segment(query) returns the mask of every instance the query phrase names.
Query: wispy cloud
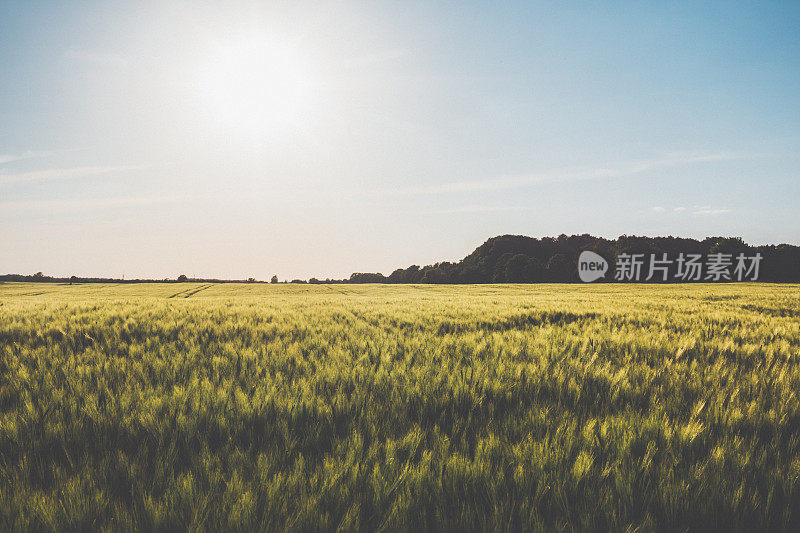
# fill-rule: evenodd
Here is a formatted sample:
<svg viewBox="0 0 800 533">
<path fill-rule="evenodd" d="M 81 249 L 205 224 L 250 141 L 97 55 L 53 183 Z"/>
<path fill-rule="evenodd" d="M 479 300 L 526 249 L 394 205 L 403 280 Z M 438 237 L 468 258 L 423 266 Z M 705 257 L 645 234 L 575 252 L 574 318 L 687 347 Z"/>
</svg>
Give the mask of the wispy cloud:
<svg viewBox="0 0 800 533">
<path fill-rule="evenodd" d="M 112 197 L 108 198 L 74 199 L 23 200 L 0 202 L 0 210 L 7 212 L 16 210 L 28 213 L 32 211 L 73 210 L 132 207 L 170 203 L 174 203 L 188 200 L 188 198 L 180 197 L 160 197 Z"/>
<path fill-rule="evenodd" d="M 655 206 L 651 208 L 651 211 L 655 213 L 683 213 L 689 211 L 692 215 L 709 216 L 727 214 L 732 212 L 732 210 L 727 208 L 719 208 L 706 205 L 707 206 L 693 206 L 691 209 L 686 207 L 680 206 L 669 209 L 661 206 Z"/>
<path fill-rule="evenodd" d="M 0 164 L 4 164 L 16 161 L 28 159 L 41 157 L 45 157 L 53 154 L 53 152 L 33 151 L 27 151 L 22 153 L 14 154 L 0 154 Z"/>
<path fill-rule="evenodd" d="M 126 165 L 124 166 L 94 166 L 63 168 L 12 173 L 0 173 L 0 185 L 7 185 L 13 183 L 74 178 L 78 178 L 140 169 L 145 167 L 141 165 Z"/>
<path fill-rule="evenodd" d="M 731 209 L 721 208 L 714 208 L 710 206 L 700 206 L 702 207 L 697 207 L 693 210 L 693 214 L 703 216 L 710 216 L 726 214 L 733 212 Z"/>
<path fill-rule="evenodd" d="M 755 157 L 751 154 L 737 154 L 726 152 L 707 154 L 675 154 L 660 158 L 634 161 L 612 167 L 588 167 L 559 169 L 550 172 L 498 177 L 480 180 L 450 182 L 427 186 L 387 189 L 378 192 L 379 194 L 392 195 L 428 195 L 465 192 L 479 192 L 520 188 L 540 183 L 577 181 L 630 176 L 658 169 L 707 162 L 734 160 Z"/>
<path fill-rule="evenodd" d="M 632 175 L 660 168 L 665 168 L 699 163 L 734 160 L 755 157 L 751 154 L 737 154 L 729 152 L 718 152 L 720 153 L 700 154 L 671 154 L 664 157 L 645 160 L 634 161 L 614 169 L 597 169 L 593 172 L 596 177 L 611 177 Z"/>
<path fill-rule="evenodd" d="M 449 208 L 422 210 L 415 210 L 406 213 L 409 214 L 424 215 L 431 214 L 449 214 L 470 213 L 493 212 L 517 210 L 523 208 L 516 206 L 476 206 L 471 205 L 467 206 L 460 206 Z"/>
</svg>

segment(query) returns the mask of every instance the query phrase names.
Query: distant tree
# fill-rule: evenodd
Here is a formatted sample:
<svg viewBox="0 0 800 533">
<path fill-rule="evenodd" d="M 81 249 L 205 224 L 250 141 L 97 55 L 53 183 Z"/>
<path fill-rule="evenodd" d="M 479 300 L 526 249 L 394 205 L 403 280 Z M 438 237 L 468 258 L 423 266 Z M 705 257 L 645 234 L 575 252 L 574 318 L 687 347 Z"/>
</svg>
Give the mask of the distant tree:
<svg viewBox="0 0 800 533">
<path fill-rule="evenodd" d="M 421 280 L 420 279 L 421 283 L 428 283 L 435 284 L 446 283 L 449 281 L 447 276 L 446 269 L 442 268 L 438 263 L 431 268 L 426 270 Z"/>
<path fill-rule="evenodd" d="M 548 281 L 559 282 L 573 281 L 573 271 L 576 268 L 564 254 L 558 253 L 550 258 L 547 264 L 548 277 Z"/>
<path fill-rule="evenodd" d="M 256 281 L 254 277 L 250 277 L 246 280 L 250 283 L 254 283 Z"/>
<path fill-rule="evenodd" d="M 305 280 L 297 279 L 293 279 L 291 282 L 291 283 L 296 284 L 303 284 L 307 282 Z"/>
<path fill-rule="evenodd" d="M 351 283 L 385 283 L 388 281 L 387 278 L 380 273 L 353 273 L 350 277 L 348 281 Z"/>
<path fill-rule="evenodd" d="M 39 279 L 44 277 L 43 273 L 40 271 L 33 275 L 33 277 Z"/>
<path fill-rule="evenodd" d="M 77 276 L 73 275 L 70 278 L 70 285 L 71 285 L 76 282 L 77 282 L 78 279 Z"/>
<path fill-rule="evenodd" d="M 720 237 L 712 237 L 704 240 L 704 242 L 710 244 L 708 252 L 713 254 L 720 253 L 728 253 L 733 254 L 745 252 L 748 248 L 748 247 L 741 237 L 732 237 L 728 238 Z"/>
<path fill-rule="evenodd" d="M 461 269 L 460 278 L 460 283 L 479 283 L 483 280 L 483 276 L 480 269 L 474 265 L 463 265 Z"/>
<path fill-rule="evenodd" d="M 318 279 L 314 277 L 313 277 L 308 280 L 309 285 L 310 284 L 318 284 L 322 282 Z"/>
<path fill-rule="evenodd" d="M 177 279 L 178 282 L 185 282 L 189 280 L 185 274 L 181 274 Z"/>
<path fill-rule="evenodd" d="M 516 254 L 509 259 L 505 266 L 505 281 L 513 283 L 521 283 L 533 281 L 531 278 L 533 267 L 531 259 L 527 256 L 522 254 Z"/>
<path fill-rule="evenodd" d="M 391 283 L 415 283 L 420 282 L 423 276 L 418 265 L 413 265 L 405 269 L 397 269 L 386 279 Z"/>
<path fill-rule="evenodd" d="M 270 280 L 271 285 L 272 284 L 276 284 L 278 283 L 278 279 L 277 275 L 273 275 Z"/>
<path fill-rule="evenodd" d="M 501 254 L 495 263 L 492 274 L 491 281 L 494 283 L 503 283 L 509 281 L 507 278 L 507 265 L 515 255 L 509 252 L 506 252 Z"/>
</svg>

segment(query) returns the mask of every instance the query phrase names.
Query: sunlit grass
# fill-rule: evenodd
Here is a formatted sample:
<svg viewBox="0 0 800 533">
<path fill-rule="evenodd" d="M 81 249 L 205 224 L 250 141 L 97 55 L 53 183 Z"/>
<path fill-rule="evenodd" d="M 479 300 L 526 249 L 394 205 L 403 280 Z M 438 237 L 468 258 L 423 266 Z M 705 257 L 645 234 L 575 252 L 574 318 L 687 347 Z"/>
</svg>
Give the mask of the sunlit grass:
<svg viewBox="0 0 800 533">
<path fill-rule="evenodd" d="M 415 529 L 549 530 L 554 529 L 794 529 L 800 515 L 800 292 L 797 285 L 584 286 L 534 285 L 431 286 L 142 284 L 138 285 L 12 284 L 0 284 L 0 529 L 240 529 L 244 530 Z"/>
</svg>

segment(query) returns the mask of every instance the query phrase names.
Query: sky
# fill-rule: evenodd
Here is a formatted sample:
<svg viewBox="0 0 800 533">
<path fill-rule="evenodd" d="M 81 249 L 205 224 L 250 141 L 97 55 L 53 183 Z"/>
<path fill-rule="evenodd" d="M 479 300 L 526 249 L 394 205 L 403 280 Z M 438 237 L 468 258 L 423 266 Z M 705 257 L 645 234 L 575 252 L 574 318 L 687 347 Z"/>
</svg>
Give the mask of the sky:
<svg viewBox="0 0 800 533">
<path fill-rule="evenodd" d="M 353 272 L 379 272 L 461 258 L 492 236 L 515 233 L 537 237 L 587 233 L 612 239 L 620 235 L 739 236 L 751 244 L 800 243 L 800 2 L 334 2 L 0 1 L 0 273 L 162 278 L 179 276 L 270 279 L 347 277 Z"/>
</svg>

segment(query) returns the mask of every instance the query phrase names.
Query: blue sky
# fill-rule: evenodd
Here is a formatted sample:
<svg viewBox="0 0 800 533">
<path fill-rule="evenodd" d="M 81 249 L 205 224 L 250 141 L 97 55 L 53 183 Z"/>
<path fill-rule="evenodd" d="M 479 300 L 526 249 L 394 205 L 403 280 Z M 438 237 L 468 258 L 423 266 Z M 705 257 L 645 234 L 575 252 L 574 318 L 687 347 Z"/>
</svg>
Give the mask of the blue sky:
<svg viewBox="0 0 800 533">
<path fill-rule="evenodd" d="M 800 243 L 797 205 L 800 195 L 800 4 L 760 2 L 559 3 L 371 2 L 325 3 L 228 2 L 201 6 L 187 2 L 3 2 L 0 10 L 0 272 L 160 277 L 187 275 L 230 277 L 342 277 L 354 271 L 379 271 L 463 257 L 489 237 L 507 233 L 537 236 L 586 233 L 613 238 L 619 235 L 740 236 L 750 243 Z"/>
</svg>

